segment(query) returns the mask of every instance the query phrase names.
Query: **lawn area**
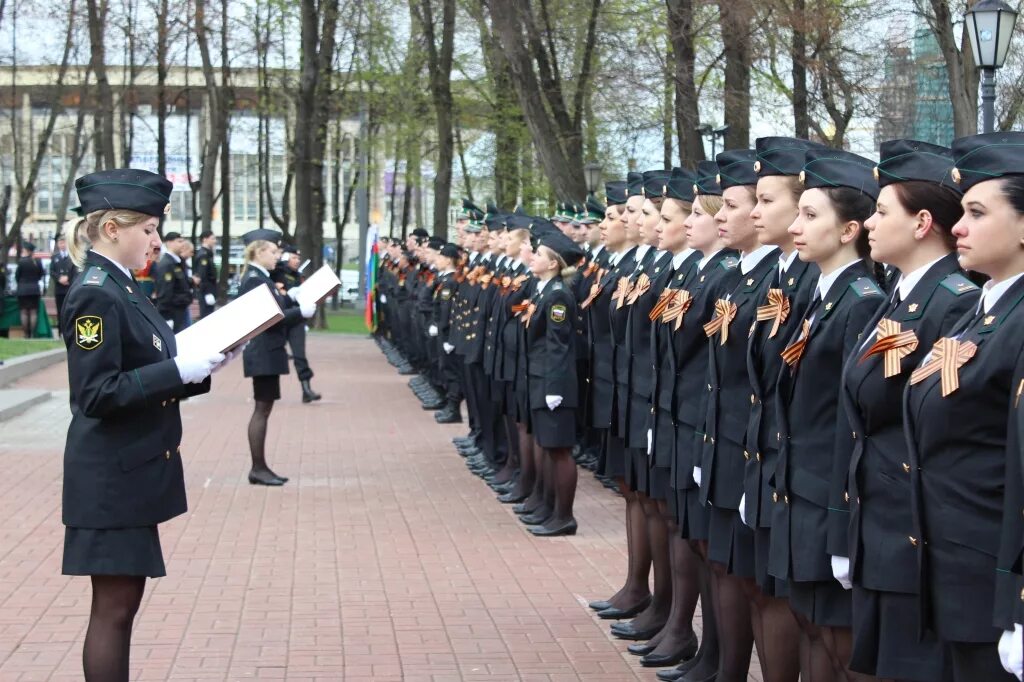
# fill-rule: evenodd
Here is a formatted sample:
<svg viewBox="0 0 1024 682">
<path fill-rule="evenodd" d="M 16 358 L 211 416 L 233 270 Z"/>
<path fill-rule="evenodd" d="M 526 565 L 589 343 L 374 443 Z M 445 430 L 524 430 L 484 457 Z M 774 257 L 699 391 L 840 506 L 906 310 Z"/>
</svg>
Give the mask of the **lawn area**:
<svg viewBox="0 0 1024 682">
<path fill-rule="evenodd" d="M 42 339 L 16 339 L 0 338 L 0 361 L 20 356 L 58 348 L 64 348 L 64 343 L 58 340 Z"/>
<path fill-rule="evenodd" d="M 333 333 L 356 334 L 365 335 L 369 333 L 364 321 L 364 313 L 350 308 L 346 308 L 338 311 L 327 310 L 326 313 L 327 330 L 316 330 L 320 333 Z"/>
</svg>

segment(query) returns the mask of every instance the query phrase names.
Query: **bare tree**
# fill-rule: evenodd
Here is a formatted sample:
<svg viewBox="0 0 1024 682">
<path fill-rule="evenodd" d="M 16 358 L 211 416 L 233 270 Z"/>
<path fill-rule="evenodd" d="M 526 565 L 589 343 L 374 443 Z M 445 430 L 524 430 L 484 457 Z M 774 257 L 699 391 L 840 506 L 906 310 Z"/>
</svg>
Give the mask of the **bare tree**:
<svg viewBox="0 0 1024 682">
<path fill-rule="evenodd" d="M 705 157 L 702 138 L 697 131 L 700 126 L 696 80 L 696 56 L 694 22 L 694 0 L 666 0 L 668 12 L 668 22 L 674 68 L 675 100 L 675 117 L 677 134 L 679 138 L 679 156 L 681 165 L 692 168 Z"/>
<path fill-rule="evenodd" d="M 967 32 L 963 31 L 959 45 L 955 37 L 953 11 L 949 0 L 916 0 L 917 9 L 926 19 L 933 32 L 946 64 L 949 81 L 949 92 L 953 109 L 954 133 L 957 137 L 975 134 L 978 130 L 977 94 L 979 82 L 978 70 L 975 66 Z M 966 7 L 969 3 L 958 3 Z"/>
<path fill-rule="evenodd" d="M 725 147 L 730 148 L 747 148 L 750 143 L 750 89 L 752 21 L 754 10 L 751 0 L 719 0 L 718 4 L 724 57 L 725 57 L 723 102 L 725 123 L 729 128 L 725 138 Z"/>
<path fill-rule="evenodd" d="M 96 169 L 100 170 L 116 167 L 117 163 L 114 148 L 115 132 L 113 94 L 107 73 L 105 46 L 107 28 L 108 0 L 86 0 L 88 11 L 88 27 L 91 47 L 90 68 L 96 79 L 98 101 L 96 135 Z"/>
</svg>

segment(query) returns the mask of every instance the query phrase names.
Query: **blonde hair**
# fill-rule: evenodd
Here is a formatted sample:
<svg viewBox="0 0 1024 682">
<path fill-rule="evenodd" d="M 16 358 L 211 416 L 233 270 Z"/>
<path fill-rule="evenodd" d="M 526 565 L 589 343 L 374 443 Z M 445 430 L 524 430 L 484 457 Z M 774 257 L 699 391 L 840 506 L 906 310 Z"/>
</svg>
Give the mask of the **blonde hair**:
<svg viewBox="0 0 1024 682">
<path fill-rule="evenodd" d="M 565 282 L 572 278 L 578 270 L 575 266 L 568 266 L 562 256 L 551 248 L 542 244 L 539 248 L 544 248 L 548 253 L 550 258 L 551 258 L 559 265 L 559 272 L 558 276 Z"/>
<path fill-rule="evenodd" d="M 721 195 L 701 194 L 697 197 L 704 212 L 712 216 L 718 213 L 724 205 L 724 200 Z"/>
<path fill-rule="evenodd" d="M 693 204 L 692 202 L 674 198 L 672 197 L 665 197 L 665 200 L 674 202 L 675 204 L 679 206 L 687 218 L 692 212 L 693 210 Z"/>
<path fill-rule="evenodd" d="M 74 264 L 81 270 L 84 266 L 87 253 L 103 236 L 103 226 L 109 222 L 113 222 L 121 229 L 129 228 L 139 224 L 151 218 L 149 215 L 135 211 L 120 209 L 92 211 L 83 219 L 78 222 L 67 241 L 68 253 Z"/>
<path fill-rule="evenodd" d="M 240 279 L 244 277 L 247 271 L 249 266 L 254 260 L 256 253 L 272 243 L 268 240 L 254 240 L 245 246 L 243 254 L 243 258 L 245 262 L 239 276 Z"/>
</svg>

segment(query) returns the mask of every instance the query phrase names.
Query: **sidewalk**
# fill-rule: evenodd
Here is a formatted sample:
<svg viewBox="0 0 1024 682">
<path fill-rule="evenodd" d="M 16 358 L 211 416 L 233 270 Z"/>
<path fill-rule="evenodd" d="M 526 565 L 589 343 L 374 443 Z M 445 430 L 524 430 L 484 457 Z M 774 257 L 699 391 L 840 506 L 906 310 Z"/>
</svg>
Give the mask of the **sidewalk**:
<svg viewBox="0 0 1024 682">
<path fill-rule="evenodd" d="M 294 374 L 282 380 L 284 399 L 275 406 L 268 436 L 268 457 L 274 470 L 293 479 L 280 490 L 248 486 L 246 426 L 251 409 L 251 389 L 238 362 L 216 376 L 213 393 L 183 404 L 185 466 L 190 512 L 160 527 L 169 577 L 150 582 L 136 624 L 132 656 L 133 680 L 292 680 L 445 682 L 459 680 L 654 680 L 586 607 L 586 600 L 609 596 L 619 585 L 626 567 L 622 501 L 582 472 L 577 502 L 578 536 L 545 540 L 531 537 L 483 483 L 468 473 L 449 440 L 465 428 L 437 425 L 368 338 L 312 336 L 308 351 L 324 401 L 303 406 Z M 65 364 L 60 364 L 20 381 L 16 388 L 51 390 L 53 398 L 4 423 L 0 444 L 0 636 L 0 680 L 81 680 L 80 655 L 89 606 L 88 579 L 60 576 L 63 530 L 60 520 L 61 461 L 68 418 Z"/>
</svg>

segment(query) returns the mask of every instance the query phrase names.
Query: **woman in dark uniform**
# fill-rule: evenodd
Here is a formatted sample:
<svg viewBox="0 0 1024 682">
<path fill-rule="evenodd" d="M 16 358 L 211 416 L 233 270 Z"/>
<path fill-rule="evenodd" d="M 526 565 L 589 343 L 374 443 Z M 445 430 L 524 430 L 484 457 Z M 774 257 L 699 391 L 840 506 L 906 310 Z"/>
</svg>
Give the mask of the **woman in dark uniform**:
<svg viewBox="0 0 1024 682">
<path fill-rule="evenodd" d="M 61 330 L 67 349 L 72 417 L 64 457 L 63 522 L 66 527 L 63 566 L 64 575 L 91 575 L 93 591 L 90 618 L 83 651 L 84 678 L 89 682 L 128 681 L 131 625 L 142 598 L 146 578 L 166 575 L 157 525 L 187 510 L 180 449 L 182 430 L 178 400 L 210 391 L 209 374 L 227 359 L 220 352 L 177 356 L 174 335 L 129 272 L 145 265 L 149 252 L 161 242 L 156 228 L 169 205 L 172 184 L 158 175 L 141 170 L 123 169 L 93 173 L 75 180 L 85 219 L 68 241 L 71 258 L 84 274 L 75 280 L 66 298 Z"/>
<path fill-rule="evenodd" d="M 872 269 L 865 261 L 869 248 L 863 223 L 873 212 L 878 189 L 872 174 L 874 163 L 842 150 L 809 149 L 803 173 L 806 188 L 799 201 L 800 213 L 790 229 L 800 259 L 818 264 L 821 273 L 812 302 L 783 353 L 784 364 L 777 388 L 780 458 L 776 469 L 769 573 L 788 582 L 790 605 L 803 631 L 802 676 L 808 679 L 861 678 L 848 670 L 851 644 L 851 603 L 848 580 L 834 568 L 845 559 L 848 516 L 842 499 L 853 440 L 850 425 L 840 398 L 840 380 L 845 359 L 863 341 L 862 331 L 885 297 L 871 276 Z"/>
<path fill-rule="evenodd" d="M 1001 538 L 997 569 L 1002 578 L 997 585 L 995 616 L 995 625 L 1003 630 L 998 647 L 999 657 L 1004 668 L 1020 679 L 1024 676 L 1024 589 L 1024 488 L 1024 401 L 1020 400 L 1024 392 L 1024 353 L 1022 353 L 1014 370 L 1012 386 L 1016 387 L 1012 396 L 1007 441 L 1004 507 Z"/>
<path fill-rule="evenodd" d="M 842 498 L 850 507 L 849 575 L 853 585 L 853 622 L 854 646 L 850 669 L 888 679 L 934 681 L 943 678 L 944 652 L 932 633 L 921 638 L 917 589 L 917 556 L 907 537 L 913 535 L 909 458 L 903 431 L 902 396 L 910 374 L 935 343 L 965 313 L 975 309 L 980 294 L 958 265 L 952 228 L 961 218 L 960 193 L 950 178 L 953 159 L 947 148 L 911 140 L 897 140 L 881 144 L 877 176 L 881 188 L 875 213 L 865 223 L 871 245 L 871 259 L 893 265 L 902 273 L 887 304 L 870 320 L 861 344 L 848 359 L 844 377 L 844 400 L 854 439 L 848 488 Z"/>
<path fill-rule="evenodd" d="M 34 243 L 23 242 L 19 259 L 15 270 L 16 292 L 23 322 L 24 338 L 34 338 L 41 294 L 41 281 L 44 275 L 43 267 L 33 256 L 35 249 Z"/>
<path fill-rule="evenodd" d="M 954 169 L 951 175 L 963 191 L 964 215 L 953 229 L 961 266 L 988 275 L 979 306 L 964 316 L 934 344 L 911 375 L 903 404 L 915 530 L 904 540 L 917 552 L 923 627 L 935 633 L 946 646 L 955 681 L 1015 679 L 1000 666 L 996 644 L 1006 624 L 1000 614 L 1010 607 L 1003 598 L 996 602 L 997 588 L 1014 576 L 996 571 L 1002 519 L 1006 464 L 1007 408 L 1016 397 L 1014 368 L 1020 356 L 1024 331 L 1024 220 L 1024 133 L 1003 132 L 961 138 L 953 142 Z"/>
<path fill-rule="evenodd" d="M 301 305 L 295 302 L 298 294 L 284 295 L 269 275 L 277 264 L 280 254 L 279 242 L 282 234 L 272 230 L 258 229 L 244 234 L 246 264 L 241 275 L 239 296 L 264 285 L 269 288 L 284 313 L 284 318 L 251 340 L 246 346 L 243 353 L 244 375 L 252 378 L 254 407 L 247 431 L 251 457 L 251 468 L 248 474 L 249 483 L 255 485 L 282 486 L 289 478 L 279 476 L 270 469 L 266 462 L 265 447 L 267 424 L 274 402 L 280 398 L 280 375 L 289 373 L 288 355 L 285 348 L 288 336 L 288 327 L 314 315 L 316 304 Z M 291 292 L 302 289 L 296 285 Z"/>
<path fill-rule="evenodd" d="M 739 508 L 743 493 L 747 416 L 749 408 L 750 385 L 746 362 L 749 332 L 755 320 L 761 290 L 769 283 L 778 263 L 779 249 L 773 245 L 761 245 L 751 215 L 756 203 L 755 149 L 722 151 L 717 158 L 723 191 L 723 205 L 715 217 L 725 244 L 740 253 L 739 277 L 734 286 L 715 302 L 715 316 L 706 329 L 709 343 L 708 391 L 706 425 L 707 442 L 702 463 L 701 499 L 709 508 L 709 533 L 708 554 L 713 570 L 716 615 L 721 649 L 718 678 L 722 682 L 745 681 L 749 669 L 753 640 L 750 606 L 745 583 L 755 578 L 753 532 L 741 519 Z"/>
<path fill-rule="evenodd" d="M 757 203 L 751 214 L 759 242 L 779 247 L 780 254 L 768 285 L 760 290 L 757 311 L 748 343 L 747 365 L 751 394 L 744 455 L 744 490 L 739 507 L 744 522 L 754 530 L 754 578 L 743 582 L 751 600 L 752 628 L 764 682 L 796 682 L 800 672 L 799 652 L 800 630 L 786 598 L 786 583 L 769 576 L 768 569 L 772 501 L 771 484 L 778 458 L 778 449 L 775 389 L 782 362 L 781 353 L 793 331 L 803 318 L 820 275 L 817 265 L 799 259 L 788 229 L 798 215 L 798 202 L 804 188 L 799 179 L 807 149 L 817 145 L 805 140 L 777 137 L 756 140 Z"/>
<path fill-rule="evenodd" d="M 719 667 L 719 647 L 709 564 L 707 560 L 708 521 L 707 508 L 700 500 L 699 473 L 705 438 L 705 419 L 707 412 L 707 375 L 709 356 L 705 327 L 714 315 L 716 301 L 732 289 L 739 275 L 737 252 L 725 247 L 714 217 L 723 206 L 716 162 L 699 162 L 694 190 L 696 195 L 691 214 L 685 220 L 688 246 L 701 253 L 701 258 L 679 284 L 671 286 L 679 292 L 663 314 L 659 334 L 670 336 L 673 377 L 668 381 L 659 380 L 659 385 L 671 388 L 671 394 L 660 395 L 659 402 L 670 400 L 673 407 L 674 447 L 671 470 L 669 502 L 682 538 L 689 542 L 691 553 L 700 558 L 692 566 L 688 581 L 699 586 L 703 623 L 702 639 L 696 656 L 675 671 L 659 673 L 659 678 L 703 680 L 715 677 Z"/>
<path fill-rule="evenodd" d="M 546 482 L 554 492 L 551 514 L 539 524 L 528 528 L 536 536 L 547 537 L 576 534 L 577 526 L 573 511 L 577 480 L 576 464 L 570 453 L 576 441 L 576 410 L 580 408 L 578 403 L 575 354 L 575 297 L 565 282 L 575 274 L 574 266 L 583 256 L 582 249 L 555 228 L 540 236 L 529 267 L 538 282 L 535 291 L 521 318 L 525 331 L 529 400 L 532 428 L 535 447 L 543 452 Z"/>
</svg>

